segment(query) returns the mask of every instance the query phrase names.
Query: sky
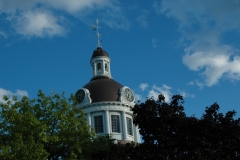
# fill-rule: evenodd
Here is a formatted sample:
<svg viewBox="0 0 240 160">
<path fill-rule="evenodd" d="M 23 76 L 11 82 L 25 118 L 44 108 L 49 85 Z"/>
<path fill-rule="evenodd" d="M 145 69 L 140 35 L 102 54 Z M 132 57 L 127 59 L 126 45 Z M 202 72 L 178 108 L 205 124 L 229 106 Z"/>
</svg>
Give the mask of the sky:
<svg viewBox="0 0 240 160">
<path fill-rule="evenodd" d="M 0 0 L 0 98 L 4 95 L 21 97 L 26 95 L 30 98 L 36 98 L 39 89 L 49 96 L 53 90 L 56 94 L 64 92 L 67 97 L 88 83 L 92 77 L 90 61 L 93 52 L 97 47 L 97 37 L 91 26 L 96 24 L 98 18 L 103 49 L 107 51 L 111 59 L 111 73 L 115 81 L 131 88 L 135 94 L 136 100 L 146 101 L 146 97 L 156 97 L 160 94 L 164 94 L 167 102 L 171 101 L 172 95 L 181 94 L 185 101 L 184 105 L 186 114 L 200 117 L 204 112 L 206 107 L 216 102 L 220 105 L 220 112 L 226 113 L 227 111 L 234 110 L 238 112 L 237 117 L 240 117 L 240 12 L 240 0 L 155 0 L 151 1 L 127 0 L 20 0 Z"/>
</svg>

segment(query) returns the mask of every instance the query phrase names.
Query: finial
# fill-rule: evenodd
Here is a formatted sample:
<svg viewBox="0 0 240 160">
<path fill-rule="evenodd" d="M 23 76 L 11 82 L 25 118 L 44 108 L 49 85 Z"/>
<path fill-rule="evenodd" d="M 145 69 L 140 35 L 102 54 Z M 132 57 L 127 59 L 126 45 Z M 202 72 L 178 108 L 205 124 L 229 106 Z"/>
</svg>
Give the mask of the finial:
<svg viewBox="0 0 240 160">
<path fill-rule="evenodd" d="M 94 25 L 92 25 L 92 27 L 94 30 L 97 36 L 98 40 L 98 47 L 102 47 L 101 44 L 102 41 L 100 37 L 102 35 L 100 34 L 98 29 L 102 27 L 99 27 L 98 24 L 99 23 L 98 19 L 96 19 L 96 26 Z"/>
</svg>

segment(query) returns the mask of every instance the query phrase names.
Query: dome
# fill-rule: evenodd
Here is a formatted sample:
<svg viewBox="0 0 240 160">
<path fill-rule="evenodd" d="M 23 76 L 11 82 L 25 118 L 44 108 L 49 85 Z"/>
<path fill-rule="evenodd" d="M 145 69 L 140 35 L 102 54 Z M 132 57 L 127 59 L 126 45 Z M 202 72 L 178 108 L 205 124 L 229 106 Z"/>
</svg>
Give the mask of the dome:
<svg viewBox="0 0 240 160">
<path fill-rule="evenodd" d="M 107 52 L 100 47 L 97 48 L 97 49 L 93 51 L 92 58 L 91 59 L 98 56 L 104 56 L 109 57 Z"/>
<path fill-rule="evenodd" d="M 94 102 L 109 101 L 118 101 L 119 99 L 119 91 L 123 86 L 119 83 L 115 81 L 114 80 L 104 76 L 100 76 L 102 77 L 97 77 L 93 79 L 87 84 L 82 88 L 84 88 L 88 89 L 90 93 L 90 97 L 91 97 L 93 104 Z"/>
</svg>

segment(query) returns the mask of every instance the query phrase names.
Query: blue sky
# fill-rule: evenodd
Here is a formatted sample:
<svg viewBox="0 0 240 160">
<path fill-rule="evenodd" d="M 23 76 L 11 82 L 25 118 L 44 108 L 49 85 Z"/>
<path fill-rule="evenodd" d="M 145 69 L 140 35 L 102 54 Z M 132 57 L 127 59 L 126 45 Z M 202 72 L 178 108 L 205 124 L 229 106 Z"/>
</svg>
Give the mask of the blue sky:
<svg viewBox="0 0 240 160">
<path fill-rule="evenodd" d="M 5 95 L 10 96 L 14 94 L 20 97 L 24 95 L 35 98 L 39 89 L 49 95 L 53 89 L 56 93 L 66 92 L 67 97 L 70 93 L 74 93 L 91 79 L 90 59 L 93 51 L 97 46 L 97 38 L 91 27 L 99 18 L 100 32 L 102 36 L 102 48 L 108 52 L 111 59 L 111 73 L 114 79 L 123 85 L 128 86 L 134 91 L 136 98 L 144 101 L 146 97 L 155 97 L 162 92 L 168 102 L 173 94 L 183 94 L 185 101 L 185 112 L 189 115 L 201 116 L 206 107 L 216 102 L 221 106 L 221 112 L 235 110 L 240 114 L 240 24 L 240 0 L 203 0 L 199 1 L 191 0 L 157 0 L 153 1 L 121 0 L 25 0 L 0 0 L 0 67 L 1 71 L 0 84 L 0 96 Z"/>
</svg>

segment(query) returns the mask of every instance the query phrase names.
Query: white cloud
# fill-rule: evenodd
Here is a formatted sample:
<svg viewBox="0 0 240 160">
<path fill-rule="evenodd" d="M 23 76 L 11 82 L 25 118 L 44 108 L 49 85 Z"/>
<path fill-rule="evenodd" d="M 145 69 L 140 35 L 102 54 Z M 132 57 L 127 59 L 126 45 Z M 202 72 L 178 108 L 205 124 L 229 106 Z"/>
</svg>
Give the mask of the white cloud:
<svg viewBox="0 0 240 160">
<path fill-rule="evenodd" d="M 219 47 L 219 49 L 216 49 L 211 52 L 211 50 L 203 52 L 196 52 L 192 54 L 187 53 L 183 58 L 183 63 L 187 65 L 189 69 L 197 71 L 202 71 L 202 75 L 203 75 L 205 79 L 205 83 L 207 86 L 211 86 L 217 83 L 220 78 L 225 77 L 236 80 L 240 80 L 240 57 L 236 55 L 231 59 L 233 55 L 232 56 L 233 51 L 229 50 L 232 48 L 228 47 Z"/>
<path fill-rule="evenodd" d="M 155 85 L 153 85 L 151 90 L 149 91 L 148 96 L 149 98 L 153 97 L 156 101 L 158 99 L 158 95 L 163 94 L 165 98 L 166 103 L 167 102 L 170 102 L 171 100 L 172 93 L 170 92 L 171 88 L 172 87 L 170 87 L 165 84 L 164 83 L 162 87 L 159 87 Z"/>
<path fill-rule="evenodd" d="M 239 34 L 240 24 L 239 18 L 240 16 L 240 1 L 231 0 L 227 1 L 223 0 L 211 0 L 213 1 L 205 0 L 200 1 L 184 0 L 162 0 L 161 3 L 155 1 L 153 5 L 157 12 L 164 14 L 169 17 L 172 17 L 178 20 L 179 24 L 179 30 L 182 34 L 187 43 L 188 45 L 185 50 L 186 54 L 183 57 L 183 63 L 191 70 L 201 73 L 204 79 L 204 85 L 209 86 L 216 85 L 221 78 L 227 78 L 231 80 L 240 80 L 240 56 L 237 54 L 240 54 L 239 50 L 235 48 L 229 44 L 227 45 L 223 43 L 222 38 L 223 34 L 229 31 L 237 31 Z"/>
<path fill-rule="evenodd" d="M 153 48 L 156 48 L 157 46 L 157 40 L 154 38 L 152 38 L 152 44 Z"/>
<path fill-rule="evenodd" d="M 143 101 L 143 99 L 141 95 L 136 93 L 134 93 L 136 103 L 138 101 Z"/>
<path fill-rule="evenodd" d="M 186 84 L 188 85 L 194 85 L 194 81 L 191 81 Z"/>
<path fill-rule="evenodd" d="M 85 10 L 95 8 L 100 8 L 106 6 L 110 6 L 112 5 L 111 1 L 107 0 L 66 0 L 54 0 L 48 1 L 50 0 L 44 0 L 45 3 L 50 5 L 50 6 L 54 7 L 58 9 L 64 10 L 72 13 L 77 12 L 83 10 Z"/>
<path fill-rule="evenodd" d="M 112 7 L 114 8 L 109 8 L 106 10 L 101 14 L 99 14 L 100 18 L 101 18 L 101 22 L 105 23 L 107 25 L 112 28 L 117 29 L 121 29 L 128 30 L 130 27 L 130 23 L 126 17 L 124 16 L 120 7 Z"/>
<path fill-rule="evenodd" d="M 0 11 L 10 13 L 14 13 L 18 10 L 26 11 L 31 10 L 41 5 L 43 7 L 48 6 L 46 7 L 51 7 L 73 13 L 76 12 L 86 9 L 99 8 L 103 6 L 111 6 L 112 4 L 110 0 L 65 0 L 50 0 L 52 1 L 46 0 L 20 0 L 22 1 L 16 0 L 10 0 L 12 1 L 6 0 L 1 0 L 0 3 Z"/>
<path fill-rule="evenodd" d="M 55 16 L 53 16 L 50 12 L 42 10 L 38 10 L 34 11 L 31 11 L 23 12 L 21 16 L 18 16 L 16 22 L 15 29 L 17 33 L 25 36 L 36 37 L 43 37 L 47 36 L 51 37 L 57 35 L 63 36 L 64 35 L 66 31 L 63 27 L 59 25 L 59 18 Z"/>
<path fill-rule="evenodd" d="M 201 89 L 203 88 L 205 84 L 201 82 L 200 82 L 197 80 L 193 81 L 191 81 L 186 84 L 188 85 L 192 85 L 192 86 L 196 85 L 197 86 Z"/>
<path fill-rule="evenodd" d="M 183 96 L 184 98 L 188 97 L 195 98 L 195 95 L 190 93 L 185 92 L 187 91 L 182 90 L 178 90 L 179 94 Z"/>
<path fill-rule="evenodd" d="M 148 88 L 148 84 L 146 83 L 141 83 L 139 87 L 142 91 L 145 91 L 146 88 Z"/>
<path fill-rule="evenodd" d="M 149 11 L 148 11 L 144 9 L 140 12 L 140 13 L 138 17 L 137 18 L 138 23 L 139 22 L 142 27 L 147 28 L 148 26 L 148 19 Z"/>
<path fill-rule="evenodd" d="M 4 37 L 6 40 L 7 36 L 4 32 L 0 31 L 0 38 L 1 36 Z"/>
<path fill-rule="evenodd" d="M 0 89 L 0 102 L 4 102 L 3 97 L 5 95 L 9 97 L 10 98 L 14 95 L 20 98 L 22 98 L 24 96 L 28 96 L 28 95 L 27 91 L 16 89 L 18 90 L 14 93 L 8 90 L 1 88 Z"/>
<path fill-rule="evenodd" d="M 102 22 L 111 27 L 117 29 L 129 29 L 130 23 L 124 15 L 124 13 L 121 8 L 118 1 L 104 0 L 40 0 L 10 0 L 0 0 L 0 15 L 3 14 L 7 15 L 6 20 L 10 21 L 11 26 L 8 28 L 12 27 L 18 34 L 29 37 L 51 37 L 56 35 L 61 36 L 65 35 L 67 26 L 68 27 L 64 17 L 67 13 L 77 18 L 84 21 L 90 21 L 86 18 L 90 13 L 98 12 L 98 15 Z M 99 12 L 99 11 L 103 10 L 105 12 Z"/>
<path fill-rule="evenodd" d="M 169 86 L 165 84 L 164 84 L 160 87 L 156 85 L 153 85 L 148 91 L 147 89 L 148 95 L 147 93 L 147 98 L 153 98 L 154 100 L 158 100 L 158 96 L 162 94 L 164 95 L 165 99 L 166 102 L 170 102 L 172 100 L 172 96 L 173 94 L 171 92 L 172 88 Z M 186 98 L 187 97 L 195 98 L 195 95 L 187 92 L 183 90 L 180 90 L 178 89 L 179 94 Z M 138 100 L 142 101 L 146 99 L 143 99 L 144 96 L 136 93 L 133 94 L 135 94 L 135 98 L 136 102 Z M 149 85 L 147 83 L 143 83 L 138 87 L 141 88 L 143 92 L 144 91 L 148 88 Z M 195 83 L 193 80 L 190 85 L 200 85 L 198 81 L 196 79 Z"/>
</svg>

